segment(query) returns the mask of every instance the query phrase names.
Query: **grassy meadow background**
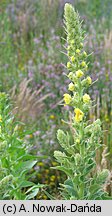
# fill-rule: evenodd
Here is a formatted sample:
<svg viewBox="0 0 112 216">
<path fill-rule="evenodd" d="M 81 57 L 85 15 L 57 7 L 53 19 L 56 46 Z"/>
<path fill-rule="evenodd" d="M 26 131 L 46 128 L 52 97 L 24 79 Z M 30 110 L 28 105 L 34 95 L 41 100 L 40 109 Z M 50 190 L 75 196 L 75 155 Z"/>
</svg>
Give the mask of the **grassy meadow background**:
<svg viewBox="0 0 112 216">
<path fill-rule="evenodd" d="M 27 132 L 26 138 L 31 146 L 30 152 L 34 155 L 41 156 L 34 168 L 30 171 L 35 174 L 30 177 L 33 182 L 47 184 L 46 191 L 53 195 L 59 199 L 58 189 L 59 183 L 63 182 L 66 176 L 60 172 L 50 168 L 57 164 L 53 156 L 54 150 L 60 149 L 56 136 L 57 129 L 61 128 L 65 130 L 71 130 L 65 122 L 70 118 L 68 108 L 60 105 L 64 94 L 67 90 L 68 81 L 65 75 L 67 73 L 66 68 L 62 65 L 67 63 L 66 56 L 62 53 L 64 50 L 64 41 L 61 37 L 65 37 L 63 26 L 63 7 L 66 2 L 70 2 L 78 11 L 83 22 L 83 27 L 87 33 L 86 38 L 85 50 L 89 53 L 93 52 L 89 59 L 89 68 L 88 73 L 91 77 L 93 81 L 99 79 L 91 88 L 89 93 L 92 99 L 97 101 L 95 108 L 89 114 L 90 119 L 95 119 L 100 118 L 102 122 L 103 135 L 102 139 L 104 144 L 98 153 L 96 159 L 97 165 L 97 169 L 101 170 L 108 167 L 111 173 L 112 167 L 112 12 L 112 4 L 111 0 L 73 0 L 69 1 L 63 0 L 17 0 L 1 0 L 0 3 L 0 92 L 5 92 L 9 95 L 13 113 L 17 120 L 24 123 L 19 129 L 21 134 Z M 42 190 L 35 199 L 49 199 Z M 112 179 L 110 178 L 106 186 L 108 191 L 112 195 L 111 183 Z"/>
</svg>

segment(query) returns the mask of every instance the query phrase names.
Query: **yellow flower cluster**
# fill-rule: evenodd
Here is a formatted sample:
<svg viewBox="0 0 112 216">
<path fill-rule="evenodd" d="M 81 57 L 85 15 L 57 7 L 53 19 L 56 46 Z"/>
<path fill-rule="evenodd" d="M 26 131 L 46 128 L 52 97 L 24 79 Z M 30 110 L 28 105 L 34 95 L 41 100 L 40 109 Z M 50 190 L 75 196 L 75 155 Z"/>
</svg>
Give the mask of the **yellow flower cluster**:
<svg viewBox="0 0 112 216">
<path fill-rule="evenodd" d="M 75 117 L 75 122 L 81 122 L 83 119 L 85 110 L 89 109 L 90 101 L 91 100 L 90 96 L 86 93 L 84 95 L 84 90 L 90 85 L 92 84 L 92 80 L 90 76 L 87 76 L 87 77 L 83 79 L 84 75 L 85 77 L 85 72 L 87 71 L 88 65 L 86 62 L 87 53 L 83 50 L 84 44 L 83 45 L 82 34 L 79 28 L 80 37 L 81 36 L 79 40 L 73 35 L 69 33 L 69 17 L 66 17 L 67 21 L 67 32 L 68 30 L 67 41 L 68 43 L 67 52 L 69 60 L 67 63 L 67 68 L 69 71 L 68 77 L 71 81 L 68 86 L 68 90 L 72 92 L 72 96 L 69 94 L 65 93 L 64 95 L 64 99 L 65 105 L 70 105 L 74 107 Z M 72 32 L 72 28 L 71 26 L 71 30 Z M 77 32 L 76 28 L 75 31 Z M 69 4 L 68 7 L 70 7 Z"/>
</svg>

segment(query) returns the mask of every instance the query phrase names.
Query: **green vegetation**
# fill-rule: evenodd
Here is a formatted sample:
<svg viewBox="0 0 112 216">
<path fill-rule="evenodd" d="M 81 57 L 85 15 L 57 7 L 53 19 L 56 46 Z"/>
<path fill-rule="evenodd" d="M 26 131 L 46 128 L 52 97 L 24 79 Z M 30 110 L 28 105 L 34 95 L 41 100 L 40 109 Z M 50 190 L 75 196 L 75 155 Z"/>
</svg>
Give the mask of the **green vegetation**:
<svg viewBox="0 0 112 216">
<path fill-rule="evenodd" d="M 0 199 L 50 199 L 52 195 L 55 199 L 64 199 L 68 198 L 81 199 L 103 199 L 112 196 L 112 184 L 111 180 L 112 176 L 112 115 L 112 52 L 111 48 L 112 38 L 111 0 L 92 0 L 72 0 L 49 0 L 43 1 L 33 0 L 2 0 L 0 3 L 0 104 L 0 181 L 5 186 L 1 188 Z M 78 178 L 77 184 L 82 184 L 82 195 L 76 195 L 69 193 L 65 190 L 61 194 L 59 188 L 68 177 L 73 180 L 66 172 L 59 171 L 54 167 L 61 166 L 55 159 L 54 151 L 63 152 L 64 143 L 59 139 L 61 135 L 70 140 L 68 144 L 73 145 L 74 155 L 77 154 L 76 159 L 72 160 L 72 155 L 64 151 L 69 158 L 65 158 L 74 166 L 80 155 L 80 161 L 75 171 L 80 170 L 83 162 L 87 165 L 90 163 L 90 170 L 81 179 L 80 183 Z M 80 26 L 79 18 L 77 14 L 73 21 L 72 12 L 69 11 L 69 18 L 65 15 L 67 33 L 63 28 L 63 20 L 64 6 L 66 2 L 70 2 L 78 13 L 83 21 Z M 91 181 L 99 187 L 98 194 L 93 193 L 89 194 L 90 186 Z M 22 171 L 22 163 L 29 163 L 28 160 L 32 163 Z M 103 174 L 101 185 L 96 182 L 100 174 Z M 74 137 L 74 130 L 78 132 L 83 122 L 82 133 L 77 133 Z M 88 163 L 85 158 L 85 152 L 88 147 Z M 86 127 L 90 127 L 89 132 L 85 133 Z M 87 185 L 89 191 L 83 191 Z M 67 106 L 62 106 L 64 102 Z M 56 135 L 58 130 L 58 140 Z M 98 129 L 96 133 L 95 127 Z M 20 172 L 22 176 L 20 180 Z M 88 183 L 84 181 L 88 179 Z M 89 161 L 92 152 L 91 160 Z M 95 178 L 92 174 L 95 173 Z M 100 143 L 98 138 L 100 136 Z M 108 178 L 106 179 L 108 173 Z"/>
</svg>

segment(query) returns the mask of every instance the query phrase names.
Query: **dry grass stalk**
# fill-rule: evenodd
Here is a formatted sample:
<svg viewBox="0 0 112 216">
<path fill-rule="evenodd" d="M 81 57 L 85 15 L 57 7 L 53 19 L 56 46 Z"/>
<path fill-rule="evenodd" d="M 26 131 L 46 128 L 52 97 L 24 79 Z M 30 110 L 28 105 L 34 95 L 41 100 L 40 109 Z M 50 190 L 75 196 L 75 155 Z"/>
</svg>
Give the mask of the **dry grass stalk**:
<svg viewBox="0 0 112 216">
<path fill-rule="evenodd" d="M 111 51 L 112 37 L 112 31 L 108 32 L 104 37 L 104 49 L 107 51 Z"/>
<path fill-rule="evenodd" d="M 47 94 L 43 96 L 40 96 L 40 94 L 42 91 L 44 87 L 43 86 L 38 90 L 33 91 L 33 89 L 29 87 L 29 82 L 30 84 L 31 80 L 24 79 L 20 84 L 19 87 L 15 86 L 11 89 L 11 98 L 14 103 L 14 105 L 13 112 L 16 117 L 21 121 L 25 123 L 29 122 L 34 121 L 40 117 L 43 112 L 43 111 L 45 107 L 44 100 L 51 94 Z M 45 114 L 45 111 L 44 112 Z"/>
<path fill-rule="evenodd" d="M 109 193 L 110 196 L 112 196 L 112 171 L 111 171 L 106 183 L 105 182 L 104 189 L 107 193 Z"/>
</svg>

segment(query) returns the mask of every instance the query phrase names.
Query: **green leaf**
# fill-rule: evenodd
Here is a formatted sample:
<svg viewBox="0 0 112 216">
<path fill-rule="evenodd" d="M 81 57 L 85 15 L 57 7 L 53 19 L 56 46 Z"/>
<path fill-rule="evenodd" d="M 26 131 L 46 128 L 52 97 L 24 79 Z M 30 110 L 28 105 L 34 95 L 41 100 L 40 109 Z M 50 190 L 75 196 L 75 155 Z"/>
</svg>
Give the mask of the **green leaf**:
<svg viewBox="0 0 112 216">
<path fill-rule="evenodd" d="M 91 185 L 89 190 L 90 194 L 92 194 L 99 190 L 100 186 L 100 185 L 96 183 L 96 184 Z"/>
<path fill-rule="evenodd" d="M 90 173 L 90 172 L 94 167 L 96 165 L 94 161 L 92 161 L 92 159 L 90 164 L 85 164 L 84 174 L 85 176 Z"/>
<path fill-rule="evenodd" d="M 22 181 L 24 182 L 20 183 L 19 187 L 22 188 L 23 188 L 35 185 L 33 182 L 27 181 Z"/>
<path fill-rule="evenodd" d="M 46 194 L 49 199 L 50 197 L 50 200 L 56 200 L 56 198 L 54 198 L 51 194 L 50 195 L 47 191 L 43 190 L 45 194 Z"/>
<path fill-rule="evenodd" d="M 102 189 L 98 189 L 100 190 L 96 190 L 98 191 L 90 195 L 88 199 L 93 200 L 102 200 L 105 193 Z"/>
<path fill-rule="evenodd" d="M 27 195 L 30 191 L 31 193 L 30 194 L 26 196 L 26 200 L 32 199 L 33 198 L 38 194 L 39 190 L 39 188 L 41 188 L 45 187 L 45 185 L 39 184 L 37 185 L 36 185 L 32 187 L 28 190 L 26 192 Z"/>
<path fill-rule="evenodd" d="M 55 166 L 57 167 L 52 167 L 52 169 L 56 169 L 62 171 L 67 175 L 71 177 L 72 175 L 72 170 L 64 167 L 62 166 Z"/>
<path fill-rule="evenodd" d="M 26 194 L 30 192 L 36 188 L 42 188 L 46 186 L 42 184 L 37 184 L 39 185 L 35 185 L 26 191 Z"/>
<path fill-rule="evenodd" d="M 71 179 L 67 179 L 64 184 L 64 186 L 67 190 L 70 196 L 77 197 L 78 197 L 78 194 L 76 188 L 75 189 L 73 183 Z"/>
<path fill-rule="evenodd" d="M 19 164 L 16 169 L 17 169 L 17 172 L 21 172 L 26 170 L 30 170 L 37 162 L 37 161 L 28 160 L 30 161 L 27 161 L 19 163 Z"/>
<path fill-rule="evenodd" d="M 33 159 L 37 159 L 37 156 L 32 155 L 28 154 L 24 155 L 23 155 L 18 158 L 17 161 L 25 160 L 29 160 L 30 158 L 30 160 Z"/>
<path fill-rule="evenodd" d="M 39 190 L 39 188 L 35 188 L 30 194 L 26 196 L 26 200 L 29 200 L 33 198 L 38 194 Z"/>
<path fill-rule="evenodd" d="M 100 172 L 96 180 L 98 184 L 99 182 L 100 186 L 101 184 L 105 183 L 105 182 L 109 175 L 109 170 L 105 169 L 101 172 Z"/>
</svg>

